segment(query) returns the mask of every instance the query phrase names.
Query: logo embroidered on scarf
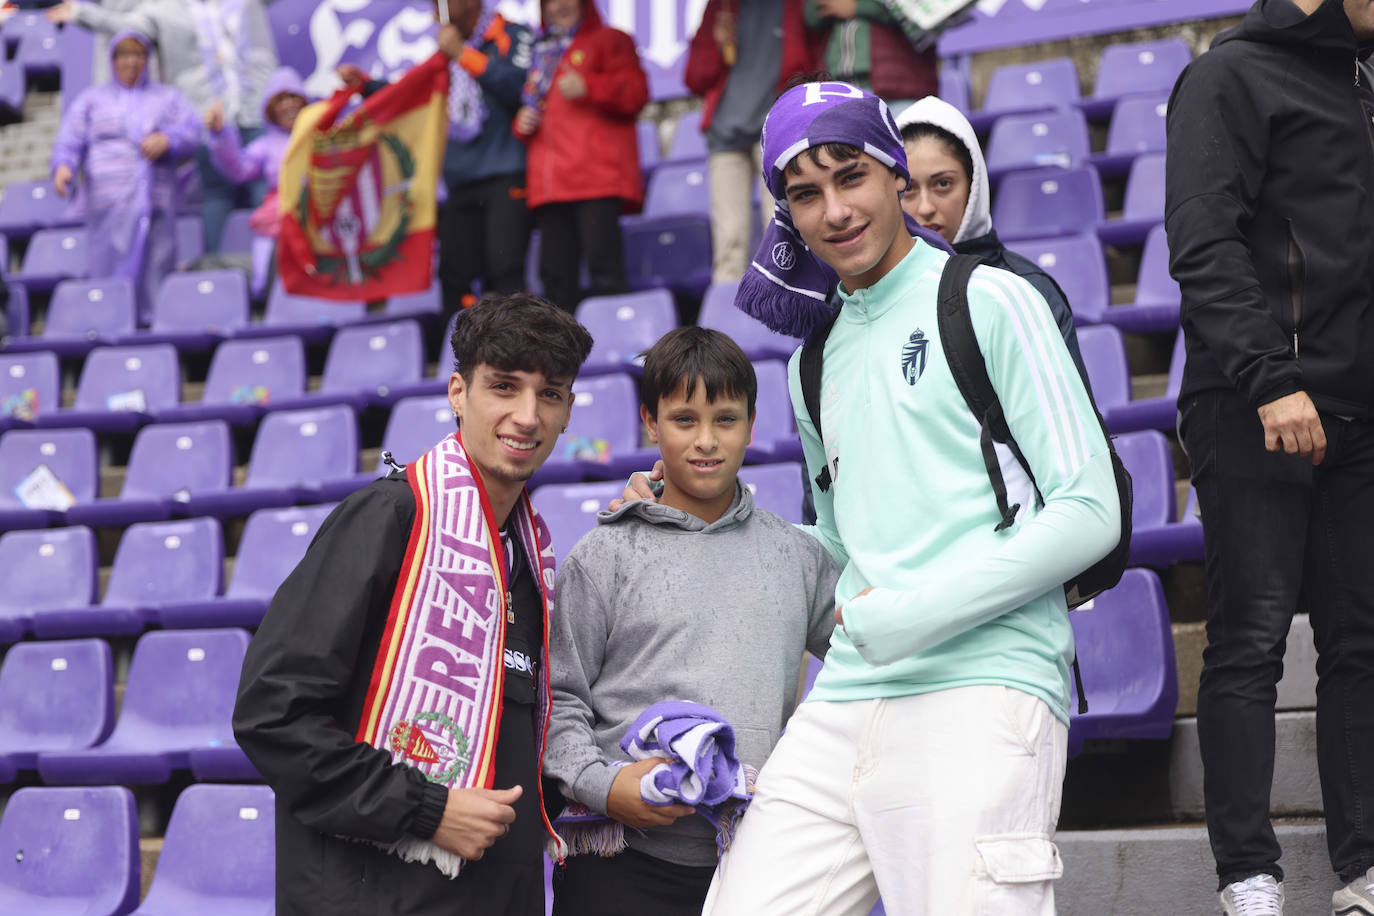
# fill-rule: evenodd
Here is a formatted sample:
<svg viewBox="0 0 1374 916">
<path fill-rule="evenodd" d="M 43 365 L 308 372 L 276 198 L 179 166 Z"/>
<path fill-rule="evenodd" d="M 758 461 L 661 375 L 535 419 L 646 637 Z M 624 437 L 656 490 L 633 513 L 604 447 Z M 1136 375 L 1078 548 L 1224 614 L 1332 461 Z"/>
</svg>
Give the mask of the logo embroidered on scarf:
<svg viewBox="0 0 1374 916">
<path fill-rule="evenodd" d="M 910 336 L 908 342 L 904 345 L 902 355 L 902 373 L 908 384 L 914 386 L 923 373 L 926 366 L 927 357 L 928 341 L 922 330 L 917 329 Z"/>
<path fill-rule="evenodd" d="M 412 719 L 396 722 L 389 734 L 389 741 L 393 751 L 418 764 L 427 765 L 418 767 L 430 781 L 447 785 L 465 772 L 470 762 L 468 738 L 451 718 L 441 713 L 421 712 Z"/>
</svg>

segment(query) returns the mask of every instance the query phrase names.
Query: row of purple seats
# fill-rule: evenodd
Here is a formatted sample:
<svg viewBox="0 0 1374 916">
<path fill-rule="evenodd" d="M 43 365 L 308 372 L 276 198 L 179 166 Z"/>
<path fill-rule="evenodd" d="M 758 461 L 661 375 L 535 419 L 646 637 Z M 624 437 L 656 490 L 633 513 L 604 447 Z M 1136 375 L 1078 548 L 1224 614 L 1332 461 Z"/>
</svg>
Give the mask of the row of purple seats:
<svg viewBox="0 0 1374 916">
<path fill-rule="evenodd" d="M 711 281 L 712 243 L 709 213 L 709 187 L 705 159 L 661 164 L 648 179 L 644 207 L 641 214 L 623 216 L 620 220 L 627 277 L 630 287 L 637 290 L 665 287 L 685 295 L 700 296 Z"/>
<path fill-rule="evenodd" d="M 0 644 L 13 643 L 29 633 L 41 639 L 105 635 L 136 635 L 152 624 L 173 630 L 209 626 L 257 626 L 278 586 L 295 566 L 334 504 L 258 510 L 247 520 L 227 590 L 220 595 L 224 564 L 222 526 L 213 518 L 130 524 L 120 540 L 104 596 L 96 601 L 98 562 L 93 532 L 87 527 L 10 531 L 0 536 L 0 570 L 9 586 L 0 601 Z"/>
<path fill-rule="evenodd" d="M 1171 430 L 1175 427 L 1178 395 L 1181 389 L 1185 352 L 1182 331 L 1175 338 L 1165 394 L 1150 398 L 1132 399 L 1131 381 L 1124 344 L 1120 331 L 1110 324 L 1078 328 L 1080 349 L 1098 407 L 1111 433 L 1123 433 L 1146 429 Z"/>
<path fill-rule="evenodd" d="M 989 177 L 994 181 L 1013 171 L 1051 166 L 1069 168 L 1091 163 L 1106 177 L 1118 177 L 1126 174 L 1136 157 L 1148 153 L 1164 152 L 1166 139 L 1165 122 L 1168 95 L 1148 95 L 1123 98 L 1117 102 L 1108 130 L 1105 151 L 1098 153 L 1091 152 L 1087 123 L 1082 111 L 1068 109 L 1030 114 L 1001 116 L 993 123 L 985 152 Z"/>
<path fill-rule="evenodd" d="M 8 913 L 80 914 L 84 916 L 162 916 L 197 913 L 221 916 L 260 916 L 272 912 L 275 874 L 274 798 L 266 786 L 192 785 L 178 795 L 146 900 L 139 906 L 141 862 L 137 811 L 133 794 L 126 787 L 54 788 L 27 787 L 14 793 L 0 820 L 0 848 L 17 852 L 0 860 L 0 911 Z"/>
<path fill-rule="evenodd" d="M 120 710 L 111 727 L 113 684 L 107 649 L 99 641 L 81 640 L 19 644 L 7 653 L 0 683 L 5 689 L 5 710 L 0 721 L 0 764 L 13 770 L 34 769 L 47 785 L 166 784 L 175 770 L 189 770 L 198 781 L 259 779 L 257 772 L 238 747 L 232 733 L 232 709 L 249 634 L 241 629 L 154 630 L 140 637 L 133 651 Z"/>
<path fill-rule="evenodd" d="M 57 194 L 48 180 L 13 182 L 6 186 L 0 201 L 0 233 L 9 238 L 25 238 L 40 229 L 79 225 L 81 217 L 71 214 L 71 200 Z M 0 76 L 0 86 L 5 81 Z"/>
</svg>

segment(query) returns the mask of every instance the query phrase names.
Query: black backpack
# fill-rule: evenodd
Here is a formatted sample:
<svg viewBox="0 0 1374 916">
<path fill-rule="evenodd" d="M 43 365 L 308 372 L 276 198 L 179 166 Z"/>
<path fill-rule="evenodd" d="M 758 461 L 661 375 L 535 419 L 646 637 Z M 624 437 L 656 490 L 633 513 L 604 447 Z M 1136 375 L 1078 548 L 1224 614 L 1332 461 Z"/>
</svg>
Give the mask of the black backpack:
<svg viewBox="0 0 1374 916">
<path fill-rule="evenodd" d="M 1039 507 L 1044 502 L 1033 472 L 1007 425 L 998 396 L 989 379 L 968 309 L 967 286 L 972 272 L 984 261 L 974 255 L 953 255 L 946 263 L 939 286 L 937 312 L 939 333 L 948 365 L 969 409 L 981 421 L 980 447 L 999 513 L 998 532 L 1013 524 L 1021 504 L 1009 505 L 1006 487 L 993 443 L 1006 444 L 1031 481 Z M 1127 565 L 1130 546 L 1133 491 L 1131 478 L 1115 448 L 1094 402 L 1093 408 L 1109 447 L 1120 505 L 1121 533 L 1118 543 L 1106 556 L 1064 584 L 1067 606 L 1071 609 L 1082 605 L 1118 583 Z M 820 395 L 824 345 L 839 312 L 811 334 L 803 344 L 799 362 L 800 381 L 806 407 L 817 434 L 821 436 Z M 1076 657 L 1073 665 L 1080 715 L 1088 710 Z M 828 464 L 814 479 L 823 493 L 832 483 Z"/>
</svg>

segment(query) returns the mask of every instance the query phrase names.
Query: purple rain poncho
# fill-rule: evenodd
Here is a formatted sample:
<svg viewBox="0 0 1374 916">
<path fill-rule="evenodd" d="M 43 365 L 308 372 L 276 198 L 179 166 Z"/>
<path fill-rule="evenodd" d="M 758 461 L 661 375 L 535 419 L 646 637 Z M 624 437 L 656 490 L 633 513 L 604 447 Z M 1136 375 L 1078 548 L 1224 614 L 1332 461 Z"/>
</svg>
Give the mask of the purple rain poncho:
<svg viewBox="0 0 1374 916">
<path fill-rule="evenodd" d="M 176 265 L 177 161 L 194 153 L 201 139 L 200 121 L 194 108 L 181 92 L 170 86 L 149 81 L 146 68 L 135 85 L 129 88 L 116 79 L 81 91 L 64 114 L 54 146 L 51 167 L 54 173 L 62 165 L 84 175 L 90 277 L 127 277 L 133 282 L 141 320 L 147 321 L 161 281 Z M 149 162 L 140 152 L 141 141 L 154 132 L 162 132 L 169 141 L 168 151 L 156 162 Z M 125 39 L 134 38 L 152 53 L 150 41 L 140 33 L 128 31 L 115 35 L 110 42 L 112 66 L 115 48 Z"/>
</svg>

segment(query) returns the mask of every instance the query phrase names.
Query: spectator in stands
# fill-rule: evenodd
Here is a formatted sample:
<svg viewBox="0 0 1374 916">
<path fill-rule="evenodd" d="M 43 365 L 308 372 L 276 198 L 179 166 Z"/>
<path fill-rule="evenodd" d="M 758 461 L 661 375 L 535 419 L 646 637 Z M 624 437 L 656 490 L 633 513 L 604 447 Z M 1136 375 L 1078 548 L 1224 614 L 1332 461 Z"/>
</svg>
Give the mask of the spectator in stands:
<svg viewBox="0 0 1374 916">
<path fill-rule="evenodd" d="M 643 201 L 643 183 L 639 162 L 635 120 L 648 100 L 648 83 L 631 36 L 604 25 L 592 0 L 543 0 L 541 10 L 543 27 L 513 130 L 528 146 L 528 202 L 541 235 L 540 274 L 546 295 L 564 309 L 573 310 L 582 298 L 580 271 L 584 257 L 592 295 L 622 294 L 627 288 L 619 215 L 638 210 Z"/>
<path fill-rule="evenodd" d="M 906 230 L 900 197 L 909 180 L 901 138 L 886 104 L 846 83 L 823 82 L 800 85 L 780 97 L 765 122 L 764 164 L 779 216 L 754 257 L 774 269 L 760 278 L 799 309 L 812 309 L 830 293 L 823 263 L 838 275 L 843 306 L 825 344 L 819 387 L 823 442 L 804 405 L 798 357 L 789 365 L 793 402 L 809 472 L 834 483 L 813 486 L 818 523 L 813 530 L 843 569 L 837 588 L 836 627 L 824 668 L 759 777 L 755 799 L 722 863 L 704 914 L 865 913 L 880 889 L 892 915 L 989 912 L 1050 915 L 1060 863 L 1052 842 L 1066 754 L 1072 636 L 1061 584 L 1105 556 L 1120 537 L 1119 502 L 1108 444 L 1047 307 L 1031 285 L 1009 272 L 979 266 L 968 285 L 969 315 L 1011 430 L 1033 471 L 1044 501 L 1036 510 L 1025 480 L 1024 510 L 1007 526 L 992 495 L 976 424 L 940 352 L 937 285 L 948 256 Z"/>
<path fill-rule="evenodd" d="M 643 800 L 640 779 L 662 762 L 658 757 L 630 763 L 618 743 L 648 706 L 675 699 L 706 704 L 733 726 L 736 758 L 749 767 L 762 767 L 794 707 L 804 651 L 824 657 L 834 624 L 834 587 L 839 570 L 821 544 L 756 505 L 737 475 L 752 431 L 757 383 L 753 368 L 739 346 L 721 332 L 690 326 L 669 332 L 646 353 L 640 411 L 649 439 L 659 447 L 666 470 L 661 504 L 633 501 L 604 516 L 559 565 L 558 607 L 550 637 L 554 705 L 545 768 L 571 800 L 615 821 L 579 829 L 610 834 L 590 849 L 565 833 L 573 849 L 554 892 L 557 916 L 699 916 L 720 853 L 717 826 L 685 805 L 656 806 Z M 747 618 L 750 640 L 738 640 L 742 617 Z"/>
<path fill-rule="evenodd" d="M 825 37 L 824 68 L 833 78 L 846 81 L 871 91 L 889 102 L 896 116 L 913 100 L 936 94 L 938 90 L 937 58 L 934 47 L 917 52 L 904 29 L 911 23 L 892 8 L 901 4 L 881 0 L 806 0 L 805 14 L 808 27 L 822 30 Z"/>
<path fill-rule="evenodd" d="M 439 276 L 443 288 L 444 318 L 473 301 L 472 286 L 477 281 L 484 292 L 513 293 L 523 289 L 532 218 L 527 205 L 525 146 L 512 132 L 512 120 L 519 107 L 533 52 L 533 35 L 527 27 L 506 21 L 494 8 L 485 10 L 481 0 L 447 0 L 450 23 L 439 28 L 438 45 L 450 59 L 449 135 L 443 171 L 448 197 L 439 218 Z M 339 73 L 348 83 L 365 79 L 356 66 L 345 65 Z"/>
<path fill-rule="evenodd" d="M 110 33 L 132 29 L 147 35 L 157 44 L 161 78 L 185 94 L 203 118 L 215 100 L 220 100 L 228 120 L 241 127 L 244 143 L 250 142 L 263 130 L 260 115 L 264 86 L 279 63 L 263 0 L 144 0 L 125 12 L 86 1 L 64 0 L 47 11 L 48 18 L 55 22 L 74 22 L 91 29 Z M 217 251 L 224 223 L 235 202 L 238 189 L 214 168 L 207 149 L 197 153 L 207 251 Z"/>
<path fill-rule="evenodd" d="M 709 0 L 691 43 L 683 79 L 689 91 L 704 98 L 701 126 L 707 140 L 709 181 L 711 192 L 712 281 L 720 284 L 739 280 L 748 265 L 752 235 L 752 209 L 741 204 L 748 199 L 761 166 L 760 132 L 769 106 L 792 78 L 811 69 L 814 58 L 800 0 L 762 0 L 742 3 L 738 0 Z M 774 201 L 763 187 L 760 191 L 760 225 L 768 223 Z"/>
<path fill-rule="evenodd" d="M 981 256 L 989 265 L 1013 272 L 1028 281 L 1049 305 L 1085 386 L 1091 387 L 1078 345 L 1071 308 L 1057 282 L 1032 261 L 1007 249 L 998 237 L 991 223 L 989 182 L 984 157 L 971 124 L 957 108 L 938 98 L 930 95 L 909 106 L 896 120 L 902 133 L 911 180 L 902 197 L 902 208 L 924 227 L 940 234 L 958 253 Z"/>
<path fill-rule="evenodd" d="M 1331 864 L 1345 886 L 1333 896 L 1333 913 L 1374 913 L 1374 566 L 1374 485 L 1374 173 L 1370 131 L 1374 94 L 1357 61 L 1374 41 L 1374 5 L 1358 0 L 1257 0 L 1238 27 L 1224 33 L 1180 75 L 1167 109 L 1166 219 L 1172 274 L 1180 285 L 1186 358 L 1180 395 L 1181 431 L 1205 529 L 1208 623 L 1197 709 L 1207 822 L 1226 913 L 1280 913 L 1283 897 L 1279 844 L 1268 817 L 1274 763 L 1276 690 L 1290 621 L 1300 606 L 1310 614 L 1317 652 L 1317 751 Z"/>
<path fill-rule="evenodd" d="M 52 182 L 58 194 L 66 196 L 78 171 L 84 172 L 88 234 L 88 269 L 91 277 L 127 277 L 133 284 L 140 317 L 147 321 L 162 280 L 176 265 L 175 219 L 177 206 L 176 161 L 194 153 L 200 141 L 200 124 L 192 104 L 175 87 L 151 81 L 146 73 L 151 41 L 139 32 L 120 32 L 111 41 L 112 81 L 85 89 L 72 100 L 64 114 L 52 152 Z"/>
<path fill-rule="evenodd" d="M 546 459 L 570 416 L 573 380 L 593 341 L 571 317 L 545 300 L 520 294 L 486 299 L 461 313 L 451 340 L 458 367 L 449 380 L 449 402 L 462 427 L 417 461 L 347 497 L 326 519 L 303 559 L 278 590 L 246 656 L 234 717 L 236 740 L 276 793 L 276 912 L 282 916 L 323 916 L 358 913 L 544 916 L 543 849 L 552 834 L 541 806 L 540 764 L 549 703 L 545 639 L 554 552 L 524 484 Z"/>
<path fill-rule="evenodd" d="M 204 118 L 208 146 L 213 164 L 229 182 L 240 185 L 259 180 L 264 180 L 269 192 L 253 213 L 250 224 L 254 232 L 252 286 L 255 296 L 265 293 L 272 252 L 280 227 L 280 203 L 278 195 L 278 178 L 283 157 L 297 116 L 307 102 L 307 97 L 300 75 L 292 67 L 282 67 L 276 71 L 266 85 L 263 95 L 262 116 L 266 131 L 245 146 L 236 125 L 227 121 L 222 103 L 218 100 L 212 103 Z"/>
</svg>

